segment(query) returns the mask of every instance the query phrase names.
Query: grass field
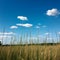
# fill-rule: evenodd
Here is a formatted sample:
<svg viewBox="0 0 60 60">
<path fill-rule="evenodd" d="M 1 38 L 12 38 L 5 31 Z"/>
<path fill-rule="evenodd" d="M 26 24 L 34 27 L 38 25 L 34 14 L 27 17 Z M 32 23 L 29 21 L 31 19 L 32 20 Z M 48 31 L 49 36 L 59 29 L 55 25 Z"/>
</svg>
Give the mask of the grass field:
<svg viewBox="0 0 60 60">
<path fill-rule="evenodd" d="M 60 60 L 60 45 L 59 44 L 57 45 L 42 45 L 44 46 L 40 45 L 26 45 L 22 46 L 24 45 L 18 46 L 0 46 L 0 60 Z"/>
<path fill-rule="evenodd" d="M 32 40 L 32 39 L 30 39 L 29 43 L 27 42 L 28 39 L 26 38 L 26 43 L 24 45 L 22 40 L 22 37 L 19 39 L 20 40 L 19 43 L 15 44 L 14 43 L 16 39 L 13 40 L 13 39 L 11 39 L 13 42 L 12 41 L 10 45 L 3 45 L 4 44 L 0 45 L 0 60 L 60 60 L 60 43 L 59 42 L 60 41 L 60 38 L 59 41 L 57 41 L 57 43 L 55 43 L 52 38 L 52 43 L 47 43 L 47 39 L 48 37 L 46 37 L 46 39 L 44 39 L 43 43 L 40 43 L 39 38 L 37 38 L 37 42 L 34 43 Z M 14 37 L 15 38 L 15 37 Z M 30 38 L 31 38 L 31 37 Z M 35 40 L 34 41 L 35 41 Z"/>
</svg>

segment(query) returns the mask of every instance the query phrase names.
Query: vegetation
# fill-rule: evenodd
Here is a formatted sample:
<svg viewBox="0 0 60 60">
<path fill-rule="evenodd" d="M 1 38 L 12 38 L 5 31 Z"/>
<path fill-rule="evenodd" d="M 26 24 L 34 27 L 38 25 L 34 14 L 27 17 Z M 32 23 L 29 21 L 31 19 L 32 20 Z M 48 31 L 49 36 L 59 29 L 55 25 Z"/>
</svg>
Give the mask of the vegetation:
<svg viewBox="0 0 60 60">
<path fill-rule="evenodd" d="M 2 45 L 1 41 L 0 40 L 0 45 Z"/>
<path fill-rule="evenodd" d="M 0 46 L 0 60 L 60 60 L 60 45 L 52 45 L 54 46 L 50 45 L 49 46 L 47 45 L 42 45 L 44 46 L 40 45 L 26 45 L 24 46 Z"/>
<path fill-rule="evenodd" d="M 46 39 L 44 43 L 39 43 L 39 39 L 36 40 L 38 41 L 34 43 L 32 38 L 31 40 L 30 38 L 29 44 L 27 41 L 29 39 L 26 39 L 26 42 L 27 43 L 23 44 L 22 39 L 22 37 L 20 37 L 20 42 L 18 44 L 14 45 L 14 41 L 16 40 L 16 38 L 14 35 L 15 39 L 10 38 L 12 39 L 10 40 L 13 40 L 13 43 L 12 41 L 10 45 L 1 45 L 0 48 L 0 60 L 60 60 L 60 43 L 54 43 L 54 40 L 53 43 L 46 43 L 46 41 L 48 37 L 46 37 Z M 31 36 L 29 37 L 31 38 Z M 27 38 L 28 38 L 28 37 L 27 36 Z M 53 40 L 53 39 L 52 38 L 52 40 Z M 59 38 L 59 40 L 60 40 L 60 39 Z"/>
</svg>

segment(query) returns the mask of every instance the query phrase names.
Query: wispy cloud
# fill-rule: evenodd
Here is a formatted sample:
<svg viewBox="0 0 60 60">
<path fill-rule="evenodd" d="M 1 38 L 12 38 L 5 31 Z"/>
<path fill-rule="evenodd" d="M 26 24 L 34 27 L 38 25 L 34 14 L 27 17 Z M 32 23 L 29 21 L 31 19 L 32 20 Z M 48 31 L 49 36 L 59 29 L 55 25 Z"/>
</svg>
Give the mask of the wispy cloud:
<svg viewBox="0 0 60 60">
<path fill-rule="evenodd" d="M 60 32 L 56 33 L 60 35 Z"/>
<path fill-rule="evenodd" d="M 27 23 L 25 24 L 15 24 L 18 26 L 28 27 L 32 27 L 34 25 Z"/>
<path fill-rule="evenodd" d="M 15 26 L 12 26 L 9 28 L 13 29 L 17 29 L 19 27 Z"/>
<path fill-rule="evenodd" d="M 12 35 L 16 33 L 10 32 L 0 32 L 0 35 Z"/>
<path fill-rule="evenodd" d="M 7 40 L 11 39 L 12 36 L 2 35 L 0 37 L 0 41 L 5 40 L 6 40 L 9 39 Z"/>
<path fill-rule="evenodd" d="M 48 26 L 44 25 L 41 27 L 45 28 Z"/>
<path fill-rule="evenodd" d="M 36 26 L 37 29 L 41 27 L 40 26 Z"/>
<path fill-rule="evenodd" d="M 1 34 L 0 38 L 11 38 L 13 36 L 8 36 L 4 35 L 3 37 Z"/>
<path fill-rule="evenodd" d="M 24 21 L 24 20 L 28 20 L 28 18 L 24 16 L 17 16 L 17 18 Z"/>
<path fill-rule="evenodd" d="M 41 23 L 38 23 L 35 27 L 36 29 L 37 27 L 37 29 L 41 27 Z"/>
<path fill-rule="evenodd" d="M 59 10 L 55 8 L 54 8 L 50 10 L 47 10 L 46 15 L 51 16 L 56 16 L 60 14 Z"/>
<path fill-rule="evenodd" d="M 52 35 L 52 33 L 50 32 L 46 32 L 45 35 Z"/>
<path fill-rule="evenodd" d="M 39 23 L 37 24 L 40 26 L 43 24 Z"/>
<path fill-rule="evenodd" d="M 51 33 L 48 32 L 46 33 L 45 34 L 45 35 L 49 35 Z"/>
<path fill-rule="evenodd" d="M 45 28 L 48 26 L 44 25 L 41 25 L 43 24 L 38 23 L 35 28 L 43 28 L 41 27 Z"/>
</svg>

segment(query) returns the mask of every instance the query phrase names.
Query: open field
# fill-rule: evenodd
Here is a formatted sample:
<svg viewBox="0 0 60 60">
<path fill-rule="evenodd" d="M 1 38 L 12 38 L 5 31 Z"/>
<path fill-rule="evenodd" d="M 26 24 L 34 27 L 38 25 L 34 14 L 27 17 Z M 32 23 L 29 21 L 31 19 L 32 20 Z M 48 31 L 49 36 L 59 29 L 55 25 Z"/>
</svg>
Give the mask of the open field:
<svg viewBox="0 0 60 60">
<path fill-rule="evenodd" d="M 14 35 L 12 39 L 11 37 L 11 43 L 9 44 L 5 44 L 4 46 L 3 42 L 3 38 L 1 43 L 0 46 L 0 60 L 60 60 L 60 35 L 58 35 L 58 40 L 57 38 L 55 43 L 55 41 L 52 37 L 51 41 L 49 37 L 48 35 L 48 33 L 46 37 L 45 35 L 45 39 L 42 39 L 43 41 L 43 43 L 39 42 L 42 40 L 39 38 L 37 36 L 37 39 L 33 39 L 31 35 L 30 36 L 28 40 L 28 36 L 23 36 L 25 37 L 23 41 L 23 37 L 22 36 L 17 40 L 15 36 Z M 18 41 L 17 44 L 15 44 L 16 40 Z M 50 41 L 52 42 L 47 42 Z M 13 40 L 13 38 L 14 38 L 14 39 Z M 48 38 L 49 38 L 49 39 L 48 40 Z"/>
<path fill-rule="evenodd" d="M 0 46 L 0 60 L 60 60 L 60 44 L 56 45 L 42 45 L 44 46 L 40 45 L 31 45 L 17 46 Z"/>
<path fill-rule="evenodd" d="M 0 0 L 0 60 L 60 60 L 60 0 Z"/>
</svg>

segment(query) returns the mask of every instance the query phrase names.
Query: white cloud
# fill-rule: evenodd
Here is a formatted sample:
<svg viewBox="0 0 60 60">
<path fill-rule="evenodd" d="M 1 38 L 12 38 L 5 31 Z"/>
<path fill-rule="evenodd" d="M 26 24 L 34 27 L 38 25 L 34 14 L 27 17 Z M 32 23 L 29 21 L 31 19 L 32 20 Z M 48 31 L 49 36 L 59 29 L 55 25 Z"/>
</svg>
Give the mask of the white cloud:
<svg viewBox="0 0 60 60">
<path fill-rule="evenodd" d="M 28 27 L 32 27 L 34 25 L 27 23 L 25 24 L 15 24 L 18 26 Z"/>
<path fill-rule="evenodd" d="M 17 29 L 19 27 L 15 26 L 12 26 L 9 28 L 13 29 Z"/>
<path fill-rule="evenodd" d="M 60 11 L 59 13 L 58 9 L 54 8 L 50 10 L 47 10 L 46 15 L 51 16 L 56 16 L 60 14 Z"/>
<path fill-rule="evenodd" d="M 10 32 L 0 32 L 0 35 L 11 35 L 16 33 Z"/>
<path fill-rule="evenodd" d="M 28 18 L 24 16 L 17 16 L 18 19 L 23 20 L 28 20 Z"/>
<path fill-rule="evenodd" d="M 10 38 L 14 37 L 12 36 L 16 34 L 12 32 L 0 32 L 0 41 L 5 40 L 7 41 L 8 39 L 8 41 L 12 39 Z"/>
<path fill-rule="evenodd" d="M 0 37 L 0 41 L 5 40 L 6 40 L 9 39 L 7 40 L 11 39 L 12 36 L 2 35 Z"/>
<path fill-rule="evenodd" d="M 11 38 L 13 36 L 8 36 L 4 35 L 3 37 L 1 34 L 0 38 Z"/>
</svg>

